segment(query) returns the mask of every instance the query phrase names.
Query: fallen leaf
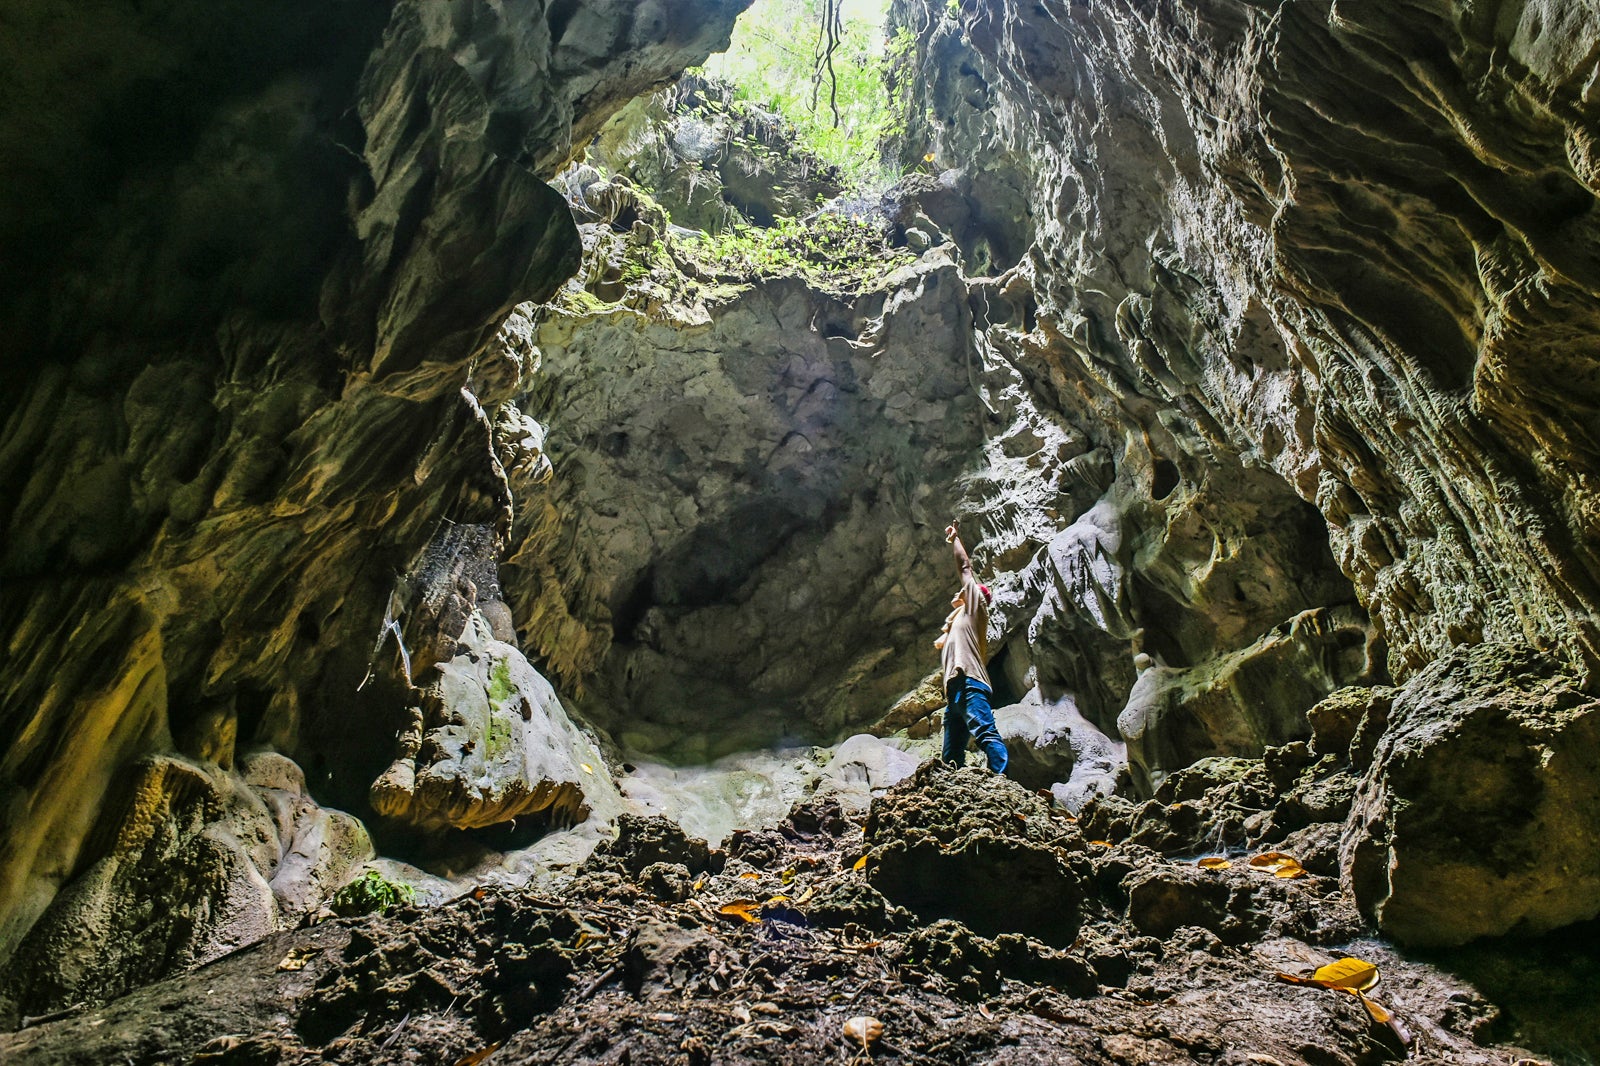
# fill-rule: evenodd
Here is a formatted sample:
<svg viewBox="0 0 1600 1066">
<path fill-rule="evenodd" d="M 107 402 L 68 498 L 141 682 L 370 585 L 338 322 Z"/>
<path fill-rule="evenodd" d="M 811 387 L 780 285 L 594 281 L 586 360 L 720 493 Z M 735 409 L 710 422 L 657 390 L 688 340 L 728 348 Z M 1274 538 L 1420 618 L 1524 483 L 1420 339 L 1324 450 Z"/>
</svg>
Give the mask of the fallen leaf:
<svg viewBox="0 0 1600 1066">
<path fill-rule="evenodd" d="M 863 855 L 853 864 L 852 869 L 856 871 L 859 871 L 864 869 L 867 863 L 867 855 Z"/>
<path fill-rule="evenodd" d="M 1232 864 L 1228 859 L 1218 856 L 1207 856 L 1196 861 L 1196 865 L 1204 869 L 1211 870 L 1218 870 L 1231 868 Z"/>
<path fill-rule="evenodd" d="M 1275 868 L 1286 863 L 1292 862 L 1298 864 L 1294 857 L 1285 853 L 1273 851 L 1252 856 L 1248 861 L 1248 865 L 1254 868 Z"/>
<path fill-rule="evenodd" d="M 698 891 L 704 886 L 704 878 L 696 880 L 691 887 L 694 891 Z"/>
<path fill-rule="evenodd" d="M 465 1056 L 456 1062 L 454 1066 L 476 1066 L 486 1060 L 502 1045 L 498 1042 Z"/>
<path fill-rule="evenodd" d="M 291 950 L 277 965 L 276 970 L 281 971 L 298 971 L 304 969 L 308 962 L 318 954 L 318 950 L 310 947 L 298 947 Z"/>
<path fill-rule="evenodd" d="M 1088 842 L 1093 846 L 1106 847 L 1108 848 L 1113 846 L 1112 842 L 1104 840 L 1092 840 Z"/>
<path fill-rule="evenodd" d="M 580 763 L 580 767 L 584 772 L 592 775 L 594 772 L 593 767 L 585 763 Z"/>
<path fill-rule="evenodd" d="M 1291 860 L 1288 862 L 1280 865 L 1273 870 L 1274 876 L 1278 878 L 1291 879 L 1306 876 L 1307 872 L 1296 862 Z"/>
<path fill-rule="evenodd" d="M 759 923 L 760 919 L 755 913 L 759 905 L 756 901 L 740 899 L 723 905 L 718 909 L 721 914 L 736 917 L 753 924 Z"/>
<path fill-rule="evenodd" d="M 740 879 L 759 879 L 761 875 L 756 872 L 744 872 L 738 875 Z"/>
<path fill-rule="evenodd" d="M 1347 957 L 1318 968 L 1311 976 L 1310 980 L 1325 987 L 1366 991 L 1379 982 L 1379 971 L 1375 965 L 1355 957 Z"/>
<path fill-rule="evenodd" d="M 782 894 L 778 894 L 771 897 L 767 900 L 765 905 L 770 905 L 785 902 L 790 900 L 789 896 Z"/>
<path fill-rule="evenodd" d="M 1360 989 L 1350 989 L 1351 993 L 1356 996 L 1371 1018 L 1380 1024 L 1391 1024 L 1394 1016 L 1378 1003 L 1369 998 Z"/>
<path fill-rule="evenodd" d="M 797 873 L 796 869 L 792 867 L 783 871 L 781 875 L 781 883 L 787 885 L 794 880 Z"/>
<path fill-rule="evenodd" d="M 794 901 L 798 905 L 803 905 L 812 898 L 816 891 L 816 887 L 813 886 L 806 889 L 806 891 Z"/>
<path fill-rule="evenodd" d="M 774 1015 L 782 1013 L 782 1008 L 774 1003 L 762 1001 L 751 1004 L 750 1008 L 752 1012 L 761 1014 Z"/>
<path fill-rule="evenodd" d="M 979 1004 L 978 1009 L 981 1016 L 988 1020 L 993 1020 L 993 1014 L 984 1004 Z"/>
<path fill-rule="evenodd" d="M 882 1036 L 884 1026 L 877 1018 L 869 1016 L 857 1016 L 849 1019 L 843 1023 L 843 1034 L 849 1040 L 858 1044 L 865 1050 Z"/>
</svg>

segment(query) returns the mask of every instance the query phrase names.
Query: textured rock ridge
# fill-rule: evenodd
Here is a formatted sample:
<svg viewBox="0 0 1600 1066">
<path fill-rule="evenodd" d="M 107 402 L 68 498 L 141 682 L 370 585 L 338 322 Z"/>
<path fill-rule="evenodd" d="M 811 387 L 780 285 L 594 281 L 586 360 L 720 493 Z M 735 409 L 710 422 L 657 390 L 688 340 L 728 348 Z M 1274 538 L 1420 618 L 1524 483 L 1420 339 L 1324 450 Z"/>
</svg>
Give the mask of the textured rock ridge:
<svg viewBox="0 0 1600 1066">
<path fill-rule="evenodd" d="M 116 768 L 144 751 L 208 747 L 216 728 L 290 751 L 400 714 L 402 690 L 381 684 L 353 699 L 395 582 L 446 518 L 492 525 L 510 503 L 493 429 L 521 425 L 502 409 L 503 359 L 480 358 L 513 305 L 550 294 L 578 263 L 579 241 L 563 199 L 543 182 L 623 102 L 666 81 L 722 44 L 743 1 L 516 3 L 401 3 L 389 9 L 316 5 L 268 14 L 241 4 L 192 5 L 162 18 L 119 4 L 61 14 L 46 4 L 23 4 L 13 15 L 44 46 L 18 59 L 0 136 L 7 177 L 0 227 L 8 247 L 29 249 L 0 278 L 0 320 L 22 364 L 7 394 L 0 472 L 7 671 L 0 728 L 5 815 L 0 832 L 0 958 L 7 954 L 73 868 Z M 379 766 L 306 758 L 313 782 L 353 806 Z"/>
<path fill-rule="evenodd" d="M 1453 646 L 1487 639 L 1538 643 L 1585 672 L 1597 646 L 1593 460 L 1595 277 L 1588 259 L 1595 193 L 1587 48 L 1600 34 L 1593 12 L 1547 5 L 1244 5 L 1195 1 L 1155 4 L 938 4 L 903 0 L 896 18 L 921 33 L 928 101 L 942 121 L 923 133 L 942 159 L 1018 160 L 1030 176 L 1037 240 L 1004 283 L 1014 315 L 987 325 L 993 352 L 1020 370 L 1050 405 L 1108 444 L 1120 468 L 1143 462 L 1185 484 L 1215 484 L 1231 464 L 1272 472 L 1324 515 L 1338 562 L 1376 621 L 1394 674 L 1403 678 Z"/>
</svg>

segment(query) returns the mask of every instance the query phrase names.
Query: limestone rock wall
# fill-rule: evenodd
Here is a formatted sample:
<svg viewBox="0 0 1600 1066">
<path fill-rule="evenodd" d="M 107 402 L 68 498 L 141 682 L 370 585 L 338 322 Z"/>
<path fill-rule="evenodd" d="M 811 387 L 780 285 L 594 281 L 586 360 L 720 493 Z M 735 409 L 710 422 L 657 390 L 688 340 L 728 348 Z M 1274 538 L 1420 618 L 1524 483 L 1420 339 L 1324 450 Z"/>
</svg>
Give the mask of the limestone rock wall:
<svg viewBox="0 0 1600 1066">
<path fill-rule="evenodd" d="M 536 335 L 543 365 L 526 405 L 548 426 L 555 471 L 546 492 L 524 496 L 503 578 L 509 597 L 520 604 L 529 644 L 563 684 L 587 691 L 581 706 L 631 751 L 698 762 L 785 739 L 824 742 L 873 719 L 938 663 L 931 644 L 956 576 L 937 531 L 957 504 L 961 478 L 981 463 L 987 417 L 973 379 L 972 327 L 961 272 L 947 256 L 930 255 L 881 277 L 867 277 L 853 296 L 831 295 L 792 276 L 728 286 L 694 307 L 674 306 L 655 313 L 625 304 L 561 303 L 543 310 Z"/>
<path fill-rule="evenodd" d="M 396 582 L 444 518 L 492 525 L 508 511 L 511 493 L 492 444 L 519 367 L 479 357 L 514 304 L 548 295 L 578 264 L 579 240 L 563 199 L 543 182 L 623 102 L 663 83 L 723 43 L 744 0 L 610 2 L 405 2 L 389 5 L 182 4 L 157 11 L 118 2 L 69 9 L 25 1 L 7 14 L 15 35 L 0 126 L 0 240 L 9 250 L 0 278 L 0 320 L 11 356 L 0 440 L 0 581 L 6 586 L 0 634 L 7 665 L 0 692 L 0 955 L 6 956 L 65 879 L 89 860 L 83 846 L 116 768 L 143 752 L 173 748 L 226 763 L 230 739 L 304 751 L 316 786 L 357 796 L 370 779 L 320 755 L 312 738 L 351 733 L 404 707 L 361 708 L 354 696 Z"/>
<path fill-rule="evenodd" d="M 1372 616 L 1395 678 L 1403 679 L 1454 646 L 1488 639 L 1534 643 L 1586 673 L 1597 649 L 1596 462 L 1596 274 L 1593 58 L 1600 20 L 1587 6 L 1539 3 L 1261 4 L 1198 0 L 940 4 L 901 0 L 894 17 L 917 32 L 926 80 L 920 99 L 938 118 L 914 135 L 945 166 L 971 159 L 980 179 L 1007 160 L 1025 161 L 1038 239 L 1000 281 L 984 328 L 993 353 L 1024 375 L 1034 396 L 1103 447 L 1118 476 L 1189 488 L 1223 501 L 1282 499 L 1284 492 L 1246 484 L 1265 473 L 1322 513 L 1337 561 Z"/>
</svg>

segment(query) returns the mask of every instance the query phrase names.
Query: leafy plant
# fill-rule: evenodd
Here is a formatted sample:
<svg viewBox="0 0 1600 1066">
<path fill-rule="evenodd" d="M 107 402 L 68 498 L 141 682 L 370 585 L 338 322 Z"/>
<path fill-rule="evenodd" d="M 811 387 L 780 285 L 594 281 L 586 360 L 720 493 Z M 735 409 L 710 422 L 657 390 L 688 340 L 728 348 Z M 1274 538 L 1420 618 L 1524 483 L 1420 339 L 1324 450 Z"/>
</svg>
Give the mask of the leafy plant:
<svg viewBox="0 0 1600 1066">
<path fill-rule="evenodd" d="M 351 917 L 384 912 L 400 904 L 408 904 L 414 901 L 416 893 L 414 886 L 386 879 L 377 869 L 368 869 L 362 876 L 345 885 L 336 892 L 330 902 L 330 907 L 338 916 Z"/>
<path fill-rule="evenodd" d="M 824 291 L 855 292 L 901 264 L 913 261 L 910 252 L 886 249 L 877 228 L 867 220 L 846 214 L 823 212 L 805 219 L 780 219 L 770 228 L 740 226 L 728 231 L 685 239 L 678 245 L 705 273 L 740 278 L 799 276 Z"/>
<path fill-rule="evenodd" d="M 728 51 L 709 60 L 704 72 L 733 84 L 737 99 L 781 115 L 795 126 L 801 146 L 839 169 L 848 188 L 856 192 L 876 190 L 898 177 L 883 166 L 879 145 L 894 110 L 885 87 L 885 45 L 882 28 L 882 4 L 876 22 L 870 17 L 844 18 L 835 0 L 759 0 L 738 21 Z M 817 80 L 825 64 L 827 84 Z"/>
</svg>

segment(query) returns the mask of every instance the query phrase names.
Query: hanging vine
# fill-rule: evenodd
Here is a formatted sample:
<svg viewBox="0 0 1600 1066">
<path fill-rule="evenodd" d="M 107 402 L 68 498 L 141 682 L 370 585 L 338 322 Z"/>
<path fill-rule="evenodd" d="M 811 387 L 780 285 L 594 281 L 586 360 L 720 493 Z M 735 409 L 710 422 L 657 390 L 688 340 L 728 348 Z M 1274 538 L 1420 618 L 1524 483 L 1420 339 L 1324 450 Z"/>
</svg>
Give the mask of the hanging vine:
<svg viewBox="0 0 1600 1066">
<path fill-rule="evenodd" d="M 842 122 L 837 103 L 837 78 L 833 65 L 833 57 L 843 35 L 841 0 L 822 0 L 821 24 L 815 49 L 812 82 L 811 111 L 815 112 L 818 105 L 822 83 L 825 77 L 829 84 L 829 104 L 833 119 L 833 127 L 837 129 Z"/>
</svg>

